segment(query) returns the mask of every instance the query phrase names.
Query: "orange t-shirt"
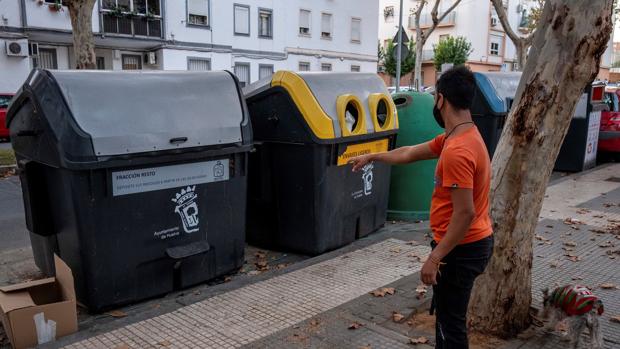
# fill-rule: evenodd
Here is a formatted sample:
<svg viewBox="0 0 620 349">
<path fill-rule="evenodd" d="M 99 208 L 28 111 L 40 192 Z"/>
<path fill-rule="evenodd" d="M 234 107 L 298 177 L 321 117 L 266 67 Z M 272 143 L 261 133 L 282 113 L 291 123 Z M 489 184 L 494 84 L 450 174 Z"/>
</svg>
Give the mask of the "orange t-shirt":
<svg viewBox="0 0 620 349">
<path fill-rule="evenodd" d="M 451 196 L 451 188 L 468 188 L 473 190 L 473 198 L 475 210 L 475 216 L 468 231 L 460 244 L 475 242 L 492 234 L 491 220 L 489 214 L 489 196 L 491 172 L 489 154 L 478 129 L 474 126 L 459 134 L 446 138 L 443 134 L 428 142 L 431 150 L 439 156 L 435 174 L 435 184 L 431 202 L 430 223 L 435 242 L 439 242 L 446 233 L 453 211 Z"/>
</svg>

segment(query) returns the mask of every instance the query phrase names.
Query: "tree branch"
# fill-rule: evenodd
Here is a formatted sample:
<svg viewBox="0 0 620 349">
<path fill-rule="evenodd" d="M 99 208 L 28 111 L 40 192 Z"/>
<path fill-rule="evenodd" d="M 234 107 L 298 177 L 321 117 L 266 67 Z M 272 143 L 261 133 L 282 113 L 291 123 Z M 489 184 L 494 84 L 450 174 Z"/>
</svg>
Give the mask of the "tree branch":
<svg viewBox="0 0 620 349">
<path fill-rule="evenodd" d="M 533 30 L 527 37 L 521 37 L 515 33 L 510 24 L 505 10 L 502 3 L 502 0 L 490 0 L 494 7 L 500 21 L 505 32 L 516 46 L 518 42 L 529 43 L 531 42 L 533 35 Z"/>
<path fill-rule="evenodd" d="M 439 7 L 440 0 L 436 0 L 435 4 L 432 11 L 431 10 L 431 14 L 433 25 L 427 29 L 423 37 L 428 38 L 436 28 L 439 24 L 440 22 L 444 20 L 447 15 L 454 10 L 454 9 L 461 1 L 462 0 L 457 0 L 439 17 L 437 17 L 438 5 Z M 418 24 L 417 22 L 416 25 Z"/>
</svg>

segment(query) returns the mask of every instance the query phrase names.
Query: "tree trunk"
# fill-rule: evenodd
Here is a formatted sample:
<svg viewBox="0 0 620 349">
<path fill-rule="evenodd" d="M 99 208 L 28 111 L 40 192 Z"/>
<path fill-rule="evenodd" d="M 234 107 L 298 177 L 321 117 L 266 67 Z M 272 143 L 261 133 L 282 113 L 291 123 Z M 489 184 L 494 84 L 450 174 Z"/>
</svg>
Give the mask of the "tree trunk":
<svg viewBox="0 0 620 349">
<path fill-rule="evenodd" d="M 71 20 L 73 35 L 73 46 L 76 69 L 96 69 L 96 61 L 94 37 L 92 31 L 92 13 L 96 0 L 74 0 L 65 2 L 68 8 Z"/>
<path fill-rule="evenodd" d="M 414 74 L 414 87 L 418 92 L 423 84 L 421 75 L 422 67 L 423 46 L 426 39 L 418 38 L 419 41 L 416 42 L 416 54 Z M 419 45 L 418 42 L 422 42 Z"/>
<path fill-rule="evenodd" d="M 517 42 L 513 43 L 515 44 L 517 59 L 517 69 L 515 70 L 522 71 L 525 66 L 527 58 L 527 50 L 529 47 L 529 43 L 522 39 Z"/>
<path fill-rule="evenodd" d="M 534 233 L 548 180 L 574 111 L 576 103 L 584 88 L 593 81 L 598 72 L 600 60 L 608 42 L 612 28 L 612 0 L 591 1 L 587 0 L 572 1 L 548 0 L 542 14 L 541 22 L 535 32 L 532 48 L 519 85 L 514 103 L 493 159 L 491 191 L 491 214 L 494 224 L 495 244 L 494 255 L 485 273 L 477 280 L 470 304 L 469 323 L 473 329 L 506 337 L 513 336 L 528 326 L 531 300 L 531 286 L 532 248 Z"/>
</svg>

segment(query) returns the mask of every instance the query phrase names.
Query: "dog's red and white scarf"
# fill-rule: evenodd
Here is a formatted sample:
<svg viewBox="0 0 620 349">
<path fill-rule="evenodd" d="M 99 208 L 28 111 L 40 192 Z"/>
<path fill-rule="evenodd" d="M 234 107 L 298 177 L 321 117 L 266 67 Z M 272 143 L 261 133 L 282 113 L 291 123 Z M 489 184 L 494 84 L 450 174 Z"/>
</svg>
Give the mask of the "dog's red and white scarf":
<svg viewBox="0 0 620 349">
<path fill-rule="evenodd" d="M 576 285 L 574 286 L 570 285 L 569 285 L 555 289 L 551 295 L 551 304 L 556 307 L 562 309 L 568 316 L 582 315 L 592 310 L 595 304 L 599 300 L 587 287 Z M 600 316 L 603 312 L 602 306 L 597 309 Z"/>
</svg>

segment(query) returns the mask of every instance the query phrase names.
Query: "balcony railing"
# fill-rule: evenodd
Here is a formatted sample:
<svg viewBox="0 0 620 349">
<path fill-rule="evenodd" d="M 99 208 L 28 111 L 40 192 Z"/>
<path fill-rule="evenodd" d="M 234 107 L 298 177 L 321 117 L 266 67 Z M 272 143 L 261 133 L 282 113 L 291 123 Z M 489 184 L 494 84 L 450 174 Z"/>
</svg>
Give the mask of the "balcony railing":
<svg viewBox="0 0 620 349">
<path fill-rule="evenodd" d="M 456 13 L 453 9 L 438 25 L 438 27 L 445 27 L 454 26 L 456 23 Z M 424 28 L 423 29 L 431 27 L 433 23 L 431 13 L 427 13 L 420 16 L 420 28 Z M 415 15 L 409 17 L 409 29 L 415 29 Z"/>
<path fill-rule="evenodd" d="M 110 34 L 120 34 L 132 36 L 152 37 L 161 38 L 162 36 L 162 20 L 161 16 L 148 16 L 143 14 L 127 13 L 120 14 L 110 11 L 102 10 L 103 26 L 103 32 Z"/>
</svg>

